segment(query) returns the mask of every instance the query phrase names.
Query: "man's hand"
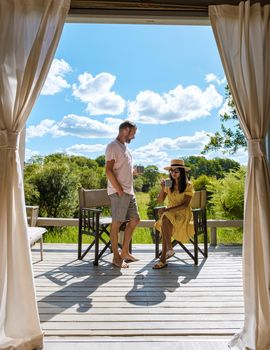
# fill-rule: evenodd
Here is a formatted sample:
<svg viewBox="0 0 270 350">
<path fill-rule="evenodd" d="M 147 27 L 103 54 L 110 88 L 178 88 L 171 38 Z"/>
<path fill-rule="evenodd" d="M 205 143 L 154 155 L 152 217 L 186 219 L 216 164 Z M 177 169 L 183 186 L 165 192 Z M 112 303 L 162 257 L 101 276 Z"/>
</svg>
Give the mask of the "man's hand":
<svg viewBox="0 0 270 350">
<path fill-rule="evenodd" d="M 124 192 L 122 188 L 120 189 L 122 190 L 118 190 L 117 193 L 120 198 L 122 196 Z"/>
<path fill-rule="evenodd" d="M 119 196 L 120 197 L 122 196 L 124 191 L 123 190 L 115 175 L 113 168 L 115 163 L 115 160 L 109 160 L 111 161 L 107 161 L 105 166 L 106 176 L 108 180 L 109 180 Z"/>
</svg>

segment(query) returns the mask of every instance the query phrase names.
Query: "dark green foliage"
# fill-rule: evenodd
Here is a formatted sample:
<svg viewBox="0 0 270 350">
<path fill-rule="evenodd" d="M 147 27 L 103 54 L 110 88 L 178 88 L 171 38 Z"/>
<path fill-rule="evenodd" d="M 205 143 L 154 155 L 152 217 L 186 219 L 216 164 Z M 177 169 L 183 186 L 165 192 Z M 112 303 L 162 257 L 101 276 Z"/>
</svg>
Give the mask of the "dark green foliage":
<svg viewBox="0 0 270 350">
<path fill-rule="evenodd" d="M 52 217 L 68 217 L 77 216 L 78 208 L 78 194 L 77 192 L 79 187 L 90 188 L 106 188 L 106 180 L 104 167 L 100 167 L 96 161 L 82 156 L 70 156 L 61 153 L 57 153 L 43 157 L 35 157 L 31 159 L 30 163 L 25 164 L 24 178 L 25 184 L 25 192 L 26 204 L 31 205 L 39 205 L 40 209 L 40 215 Z"/>
<path fill-rule="evenodd" d="M 33 205 L 38 205 L 39 201 L 40 194 L 35 184 L 28 182 L 27 181 L 24 185 L 25 195 L 25 201 L 28 205 L 30 203 Z"/>
<path fill-rule="evenodd" d="M 143 188 L 144 180 L 143 182 L 143 177 L 140 175 L 138 176 L 134 179 L 134 190 L 137 192 L 141 192 Z"/>
<path fill-rule="evenodd" d="M 221 158 L 217 158 L 209 160 L 202 156 L 190 156 L 184 158 L 185 162 L 191 169 L 188 174 L 195 179 L 202 175 L 219 178 L 224 178 L 225 174 L 232 170 L 236 170 L 240 168 L 240 164 L 232 159 Z"/>
<path fill-rule="evenodd" d="M 96 161 L 99 167 L 105 167 L 105 155 L 100 155 L 102 156 L 97 157 L 95 161 Z"/>
<path fill-rule="evenodd" d="M 159 174 L 158 167 L 154 165 L 150 165 L 150 166 L 145 167 L 144 171 L 142 175 L 143 183 L 143 189 L 142 187 L 143 192 L 148 192 L 151 188 L 155 186 L 159 178 Z"/>
<path fill-rule="evenodd" d="M 41 215 L 52 217 L 71 217 L 77 205 L 77 179 L 67 164 L 61 164 L 58 162 L 51 162 L 43 165 L 32 179 L 32 181 L 39 193 L 39 206 Z"/>
<path fill-rule="evenodd" d="M 157 198 L 161 188 L 160 185 L 157 185 L 151 189 L 149 193 L 150 200 L 149 201 L 148 205 L 147 214 L 150 219 L 154 219 L 154 207 L 161 205 L 157 203 Z"/>
</svg>

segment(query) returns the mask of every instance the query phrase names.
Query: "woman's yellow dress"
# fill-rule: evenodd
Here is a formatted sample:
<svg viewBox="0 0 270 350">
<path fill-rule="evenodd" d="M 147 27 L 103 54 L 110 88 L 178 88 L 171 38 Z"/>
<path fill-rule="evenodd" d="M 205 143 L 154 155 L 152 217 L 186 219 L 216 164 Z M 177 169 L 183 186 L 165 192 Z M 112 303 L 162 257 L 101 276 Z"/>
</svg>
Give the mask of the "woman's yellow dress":
<svg viewBox="0 0 270 350">
<path fill-rule="evenodd" d="M 192 215 L 191 206 L 186 207 L 188 208 L 171 211 L 164 212 L 156 223 L 155 228 L 162 233 L 161 225 L 162 219 L 165 215 L 169 219 L 173 226 L 173 230 L 172 234 L 173 238 L 177 240 L 182 242 L 186 242 L 193 237 L 194 233 L 194 225 L 192 221 Z M 164 192 L 167 193 L 168 199 L 168 208 L 182 204 L 185 196 L 186 195 L 193 197 L 194 193 L 193 185 L 189 182 L 184 192 L 179 194 L 178 190 L 171 191 L 169 187 L 165 187 Z"/>
</svg>

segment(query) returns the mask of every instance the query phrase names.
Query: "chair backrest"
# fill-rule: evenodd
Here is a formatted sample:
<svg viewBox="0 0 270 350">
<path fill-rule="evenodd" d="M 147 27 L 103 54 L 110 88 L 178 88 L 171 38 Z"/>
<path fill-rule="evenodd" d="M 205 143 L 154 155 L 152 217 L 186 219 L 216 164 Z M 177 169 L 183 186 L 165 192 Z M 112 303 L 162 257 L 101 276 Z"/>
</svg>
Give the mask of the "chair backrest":
<svg viewBox="0 0 270 350">
<path fill-rule="evenodd" d="M 39 209 L 39 206 L 26 206 L 26 212 L 28 224 L 31 227 L 35 227 L 37 222 Z"/>
<path fill-rule="evenodd" d="M 111 203 L 106 189 L 88 189 L 80 188 L 79 191 L 79 204 L 80 208 L 92 208 L 105 206 L 106 207 L 110 207 Z"/>
<path fill-rule="evenodd" d="M 206 191 L 207 190 L 203 189 L 199 191 L 195 191 L 194 196 L 192 198 L 191 203 L 191 207 L 194 209 L 201 208 L 205 209 L 206 207 Z"/>
</svg>

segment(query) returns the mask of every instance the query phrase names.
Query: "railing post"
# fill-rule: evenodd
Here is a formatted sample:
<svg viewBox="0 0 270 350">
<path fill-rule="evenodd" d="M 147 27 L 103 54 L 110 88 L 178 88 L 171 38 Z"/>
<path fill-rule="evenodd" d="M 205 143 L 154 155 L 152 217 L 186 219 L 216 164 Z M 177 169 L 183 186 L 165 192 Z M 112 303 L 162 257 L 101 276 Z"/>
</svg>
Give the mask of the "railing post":
<svg viewBox="0 0 270 350">
<path fill-rule="evenodd" d="M 215 227 L 211 227 L 211 234 L 210 245 L 212 246 L 216 246 L 217 244 L 217 228 Z"/>
</svg>

